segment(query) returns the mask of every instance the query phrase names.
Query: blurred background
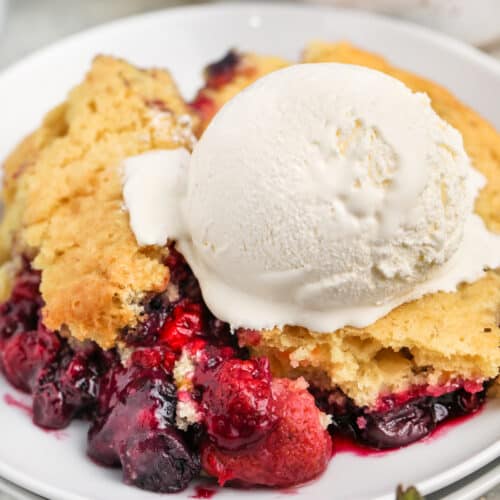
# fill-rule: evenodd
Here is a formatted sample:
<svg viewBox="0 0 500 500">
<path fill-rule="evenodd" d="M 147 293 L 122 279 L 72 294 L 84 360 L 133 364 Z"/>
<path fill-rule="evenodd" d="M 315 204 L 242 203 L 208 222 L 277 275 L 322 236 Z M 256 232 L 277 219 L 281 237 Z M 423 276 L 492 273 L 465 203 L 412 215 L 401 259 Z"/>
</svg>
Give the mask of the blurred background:
<svg viewBox="0 0 500 500">
<path fill-rule="evenodd" d="M 204 3 L 198 0 L 0 0 L 0 68 L 4 67 L 30 52 L 62 37 L 117 18 L 158 9 L 189 4 Z M 304 0 L 309 2 L 367 9 L 417 22 L 445 32 L 475 45 L 500 59 L 500 0 Z"/>
<path fill-rule="evenodd" d="M 0 70 L 33 51 L 65 36 L 121 17 L 170 7 L 200 3 L 207 3 L 197 0 L 0 0 Z M 416 22 L 447 33 L 474 45 L 500 60 L 500 0 L 302 0 L 311 3 L 326 4 L 372 10 Z M 490 500 L 500 500 L 500 486 L 483 498 Z M 0 500 L 11 500 L 15 497 L 2 493 L 2 486 L 0 482 Z"/>
</svg>

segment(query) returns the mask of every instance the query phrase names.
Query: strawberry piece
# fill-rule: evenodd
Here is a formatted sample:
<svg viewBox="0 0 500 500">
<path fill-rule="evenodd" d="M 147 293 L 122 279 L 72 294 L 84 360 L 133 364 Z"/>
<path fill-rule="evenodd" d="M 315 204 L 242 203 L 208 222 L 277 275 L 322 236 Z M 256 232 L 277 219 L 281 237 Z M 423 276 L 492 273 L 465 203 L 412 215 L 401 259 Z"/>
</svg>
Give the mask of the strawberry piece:
<svg viewBox="0 0 500 500">
<path fill-rule="evenodd" d="M 307 385 L 303 379 L 295 381 L 284 379 L 276 379 L 272 381 L 272 392 L 275 399 L 275 409 L 278 419 L 276 426 L 258 446 L 248 450 L 232 451 L 223 450 L 210 440 L 205 440 L 201 451 L 202 466 L 208 474 L 216 477 L 221 485 L 228 481 L 241 486 L 259 485 L 274 487 L 286 487 L 299 484 L 313 479 L 324 471 L 332 455 L 332 444 L 331 439 L 321 422 L 321 413 L 315 405 L 314 399 L 306 389 Z"/>
</svg>

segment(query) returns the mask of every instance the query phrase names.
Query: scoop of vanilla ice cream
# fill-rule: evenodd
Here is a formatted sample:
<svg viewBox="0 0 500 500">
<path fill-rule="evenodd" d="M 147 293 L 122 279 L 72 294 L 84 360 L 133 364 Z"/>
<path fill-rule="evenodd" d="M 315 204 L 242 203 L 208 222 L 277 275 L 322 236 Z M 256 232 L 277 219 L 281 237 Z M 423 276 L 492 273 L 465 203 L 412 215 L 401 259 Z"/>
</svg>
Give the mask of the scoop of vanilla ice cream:
<svg viewBox="0 0 500 500">
<path fill-rule="evenodd" d="M 307 64 L 293 66 L 265 77 L 237 96 L 218 113 L 194 149 L 189 170 L 187 193 L 183 209 L 190 237 L 179 240 L 180 250 L 185 253 L 201 283 L 205 300 L 216 314 L 237 326 L 263 327 L 286 323 L 320 327 L 335 309 L 383 303 L 407 292 L 450 258 L 460 243 L 467 214 L 471 212 L 473 191 L 467 181 L 470 168 L 460 134 L 435 114 L 426 95 L 414 93 L 396 79 L 366 68 L 341 64 Z"/>
</svg>

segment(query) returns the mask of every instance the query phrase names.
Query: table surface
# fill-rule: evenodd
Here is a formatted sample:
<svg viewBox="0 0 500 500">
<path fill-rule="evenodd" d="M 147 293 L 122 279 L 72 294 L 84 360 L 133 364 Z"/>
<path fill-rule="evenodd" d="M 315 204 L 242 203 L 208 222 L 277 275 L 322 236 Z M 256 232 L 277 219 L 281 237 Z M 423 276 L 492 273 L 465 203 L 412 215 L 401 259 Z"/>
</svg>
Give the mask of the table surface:
<svg viewBox="0 0 500 500">
<path fill-rule="evenodd" d="M 176 5 L 201 3 L 197 0 L 122 0 L 118 1 L 110 0 L 10 0 L 7 10 L 7 21 L 4 30 L 0 30 L 0 69 L 5 67 L 34 50 L 60 38 L 76 32 L 117 18 Z M 500 500 L 500 485 L 483 498 L 489 500 Z M 489 53 L 500 60 L 500 44 L 484 48 Z M 0 492 L 0 500 L 14 500 L 11 496 L 4 494 Z M 26 24 L 29 20 L 29 29 L 26 31 Z M 77 10 L 79 15 L 74 15 Z"/>
</svg>

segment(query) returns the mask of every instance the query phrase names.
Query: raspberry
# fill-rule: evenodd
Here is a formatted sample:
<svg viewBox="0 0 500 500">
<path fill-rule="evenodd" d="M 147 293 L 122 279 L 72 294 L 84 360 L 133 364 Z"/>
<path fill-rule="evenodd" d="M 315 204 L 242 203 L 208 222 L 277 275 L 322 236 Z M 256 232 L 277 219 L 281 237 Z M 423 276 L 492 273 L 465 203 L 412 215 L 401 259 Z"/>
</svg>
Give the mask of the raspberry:
<svg viewBox="0 0 500 500">
<path fill-rule="evenodd" d="M 196 382 L 204 388 L 202 402 L 208 434 L 217 447 L 228 450 L 236 450 L 248 447 L 263 439 L 273 428 L 276 422 L 275 403 L 271 388 L 271 376 L 267 357 L 251 360 L 229 359 L 224 361 L 213 369 L 197 375 Z"/>
<path fill-rule="evenodd" d="M 207 342 L 205 339 L 201 338 L 196 338 L 187 344 L 186 343 L 185 349 L 190 355 L 194 357 L 195 356 L 199 353 L 204 353 L 207 346 Z"/>
<path fill-rule="evenodd" d="M 160 342 L 166 344 L 174 351 L 180 352 L 185 345 L 194 337 L 199 336 L 203 334 L 202 308 L 200 304 L 191 302 L 190 300 L 183 300 L 176 305 L 173 310 L 171 315 L 167 319 L 160 332 Z"/>
<path fill-rule="evenodd" d="M 130 361 L 133 365 L 148 368 L 163 367 L 167 372 L 171 373 L 175 363 L 176 357 L 175 353 L 166 347 L 162 346 L 158 346 L 156 347 L 135 349 L 131 356 Z"/>
<path fill-rule="evenodd" d="M 216 477 L 221 485 L 228 481 L 247 486 L 256 485 L 275 487 L 285 487 L 302 483 L 312 479 L 324 471 L 332 455 L 332 443 L 329 435 L 320 422 L 320 412 L 315 405 L 314 399 L 306 389 L 307 385 L 303 379 L 295 381 L 284 379 L 274 379 L 271 384 L 278 418 L 276 426 L 255 449 L 228 452 L 219 448 L 211 440 L 206 440 L 202 448 L 202 465 L 206 472 Z"/>
</svg>

